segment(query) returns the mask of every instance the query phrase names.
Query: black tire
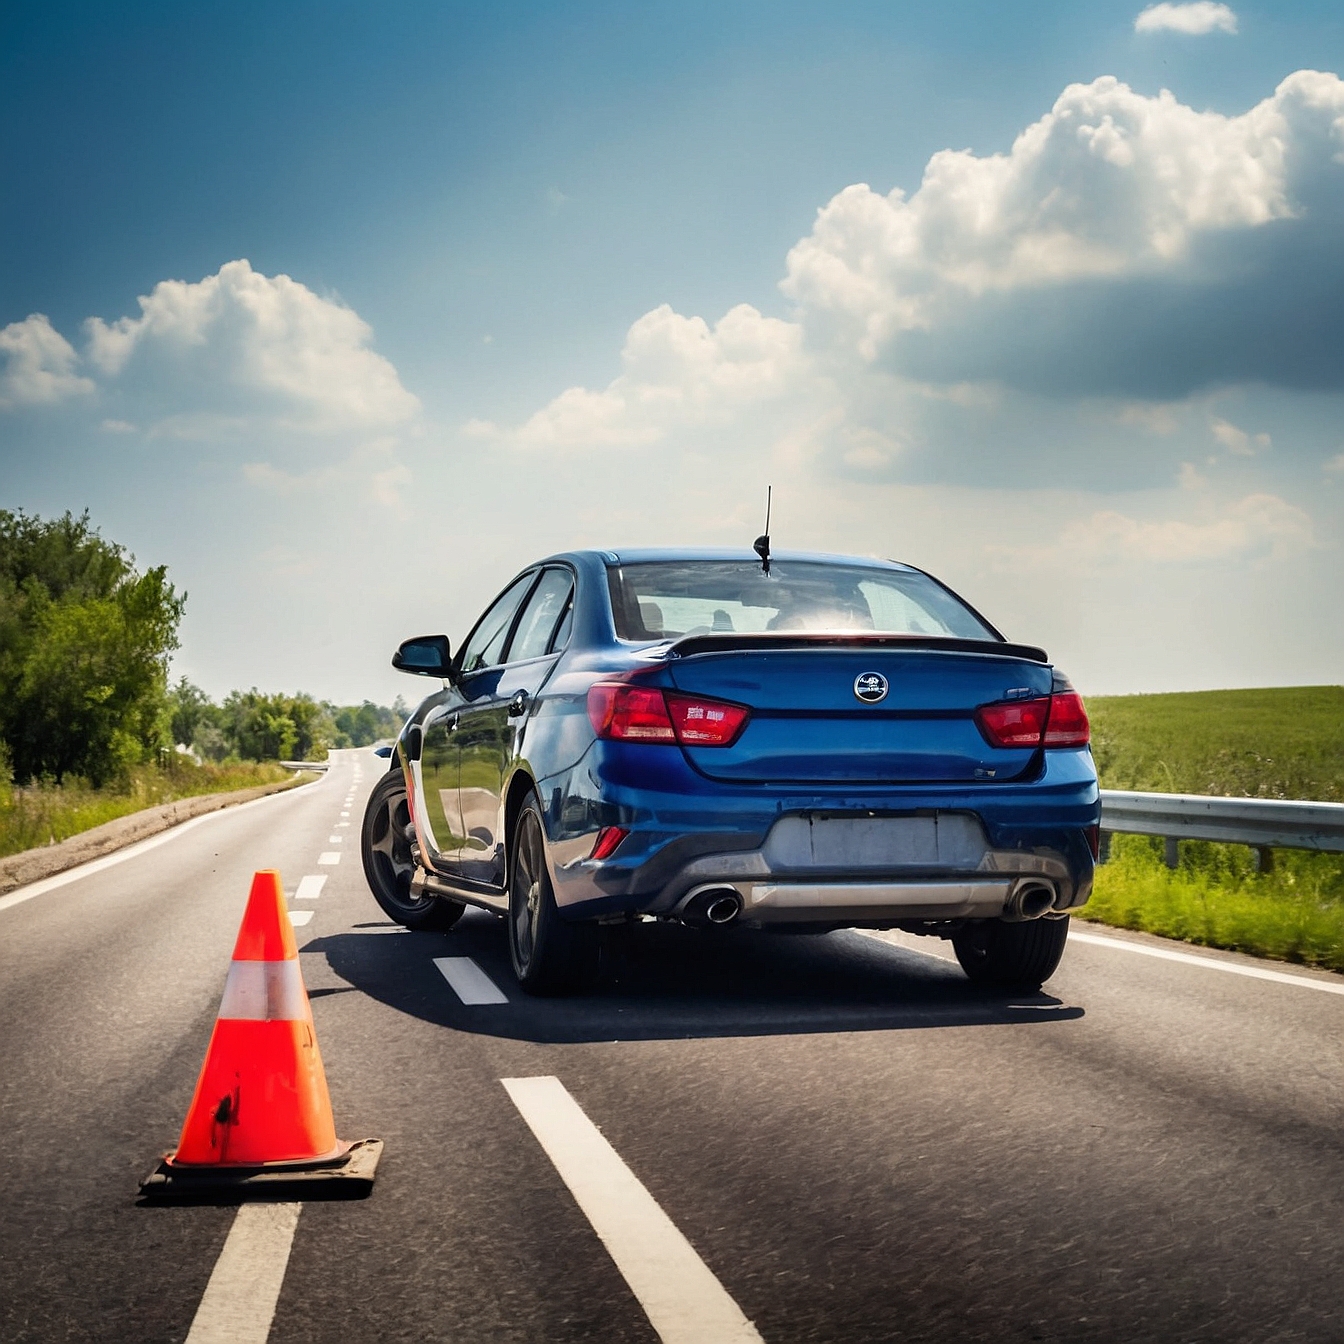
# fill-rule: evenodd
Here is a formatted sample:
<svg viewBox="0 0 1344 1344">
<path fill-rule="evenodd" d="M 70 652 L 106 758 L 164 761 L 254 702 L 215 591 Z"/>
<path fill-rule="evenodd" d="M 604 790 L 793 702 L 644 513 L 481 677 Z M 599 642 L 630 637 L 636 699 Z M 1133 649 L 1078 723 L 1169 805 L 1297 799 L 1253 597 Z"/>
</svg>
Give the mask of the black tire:
<svg viewBox="0 0 1344 1344">
<path fill-rule="evenodd" d="M 1011 992 L 1037 992 L 1058 966 L 1067 942 L 1069 918 L 1044 918 L 1018 923 L 990 920 L 969 924 L 953 935 L 952 941 L 958 960 L 969 978 L 976 983 Z"/>
<path fill-rule="evenodd" d="M 508 938 L 512 965 L 521 988 L 529 994 L 547 996 L 566 993 L 586 982 L 596 968 L 598 942 L 596 925 L 569 923 L 559 915 L 545 857 L 545 833 L 540 806 L 534 793 L 524 803 L 514 828 L 509 874 Z"/>
<path fill-rule="evenodd" d="M 393 769 L 383 776 L 371 791 L 361 828 L 361 853 L 366 879 L 379 906 L 395 921 L 412 930 L 447 930 L 457 922 L 465 908 L 464 903 L 435 896 L 413 897 L 409 888 L 415 868 L 407 832 L 411 821 L 404 779 L 399 769 Z"/>
</svg>

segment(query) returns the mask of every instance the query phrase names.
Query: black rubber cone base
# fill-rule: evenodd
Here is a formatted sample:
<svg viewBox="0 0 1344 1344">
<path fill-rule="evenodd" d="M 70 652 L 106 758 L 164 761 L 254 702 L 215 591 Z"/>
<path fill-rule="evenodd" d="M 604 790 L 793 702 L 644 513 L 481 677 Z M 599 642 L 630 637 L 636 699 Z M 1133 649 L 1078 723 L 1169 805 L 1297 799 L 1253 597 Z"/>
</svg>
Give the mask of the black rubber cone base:
<svg viewBox="0 0 1344 1344">
<path fill-rule="evenodd" d="M 281 1162 L 244 1166 L 191 1166 L 175 1164 L 168 1153 L 139 1185 L 142 1198 L 155 1202 L 187 1202 L 208 1203 L 292 1199 L 307 1200 L 365 1198 L 372 1190 L 377 1165 L 384 1146 L 381 1139 L 366 1139 L 350 1143 L 342 1156 L 318 1162 Z"/>
</svg>

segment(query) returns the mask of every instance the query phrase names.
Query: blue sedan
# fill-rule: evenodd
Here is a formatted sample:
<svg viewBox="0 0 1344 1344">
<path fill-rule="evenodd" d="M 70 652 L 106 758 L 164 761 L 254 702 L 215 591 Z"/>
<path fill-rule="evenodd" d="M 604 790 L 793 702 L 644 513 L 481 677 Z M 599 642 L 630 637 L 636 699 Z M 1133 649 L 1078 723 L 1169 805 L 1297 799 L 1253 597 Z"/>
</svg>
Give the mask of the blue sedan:
<svg viewBox="0 0 1344 1344">
<path fill-rule="evenodd" d="M 491 603 L 455 654 L 444 635 L 406 640 L 392 664 L 441 683 L 404 725 L 387 774 L 373 790 L 361 832 L 364 869 L 381 908 L 408 928 L 449 928 L 469 904 L 505 917 L 514 971 L 525 991 L 558 994 L 582 982 L 596 962 L 603 926 L 650 918 L 701 926 L 818 933 L 840 927 L 895 928 L 949 939 L 970 979 L 1010 991 L 1036 990 L 1059 964 L 1071 912 L 1090 897 L 1101 807 L 1083 700 L 1041 649 L 1011 642 L 936 578 L 903 563 L 819 555 L 635 550 L 566 552 L 529 566 Z"/>
</svg>

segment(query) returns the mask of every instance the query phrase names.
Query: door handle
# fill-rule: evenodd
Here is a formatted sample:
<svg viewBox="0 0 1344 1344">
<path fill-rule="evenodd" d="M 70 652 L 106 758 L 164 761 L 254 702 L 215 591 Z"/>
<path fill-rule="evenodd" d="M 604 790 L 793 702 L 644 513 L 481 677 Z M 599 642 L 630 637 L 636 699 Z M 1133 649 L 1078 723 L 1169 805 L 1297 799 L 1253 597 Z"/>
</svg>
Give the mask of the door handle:
<svg viewBox="0 0 1344 1344">
<path fill-rule="evenodd" d="M 508 717 L 513 718 L 522 716 L 527 712 L 529 701 L 524 691 L 518 691 L 508 705 Z"/>
</svg>

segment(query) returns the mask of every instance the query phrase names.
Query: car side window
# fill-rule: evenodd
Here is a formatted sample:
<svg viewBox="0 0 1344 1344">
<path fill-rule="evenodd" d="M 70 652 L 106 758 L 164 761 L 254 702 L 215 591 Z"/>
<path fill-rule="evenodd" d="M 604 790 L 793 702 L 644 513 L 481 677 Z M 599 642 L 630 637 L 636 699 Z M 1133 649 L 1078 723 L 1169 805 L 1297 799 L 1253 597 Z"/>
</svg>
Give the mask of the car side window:
<svg viewBox="0 0 1344 1344">
<path fill-rule="evenodd" d="M 544 571 L 521 615 L 507 655 L 507 661 L 513 663 L 543 656 L 547 653 L 551 640 L 573 585 L 572 574 L 565 568 L 552 568 Z"/>
<path fill-rule="evenodd" d="M 496 665 L 502 661 L 502 653 L 513 625 L 514 617 L 536 578 L 536 571 L 531 571 L 522 576 L 501 595 L 481 619 L 463 649 L 459 666 L 461 674 L 465 675 Z"/>
<path fill-rule="evenodd" d="M 561 652 L 567 647 L 572 629 L 574 610 L 574 594 L 571 588 L 564 612 L 551 643 L 550 652 Z"/>
</svg>

